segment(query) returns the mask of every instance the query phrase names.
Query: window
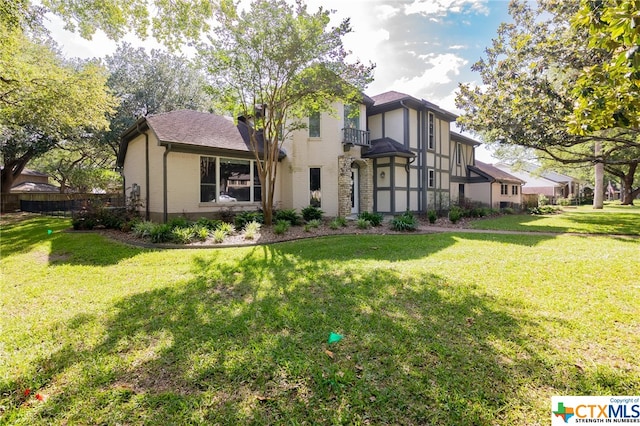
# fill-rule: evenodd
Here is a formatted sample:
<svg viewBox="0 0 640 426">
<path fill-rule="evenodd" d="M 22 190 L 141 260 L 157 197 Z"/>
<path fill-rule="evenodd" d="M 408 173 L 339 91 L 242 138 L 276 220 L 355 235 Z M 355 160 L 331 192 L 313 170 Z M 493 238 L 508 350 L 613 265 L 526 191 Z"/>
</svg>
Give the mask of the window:
<svg viewBox="0 0 640 426">
<path fill-rule="evenodd" d="M 201 191 L 200 202 L 207 202 L 216 201 L 216 195 L 217 191 L 216 189 L 217 177 L 216 158 L 212 157 L 200 157 Z"/>
<path fill-rule="evenodd" d="M 310 199 L 310 205 L 316 207 L 321 207 L 321 168 L 309 168 L 309 177 Z"/>
<path fill-rule="evenodd" d="M 501 195 L 508 195 L 508 185 L 504 184 L 501 184 Z"/>
<path fill-rule="evenodd" d="M 456 149 L 456 160 L 457 164 L 461 164 L 462 162 L 462 144 L 458 143 L 457 142 Z"/>
<path fill-rule="evenodd" d="M 347 128 L 359 130 L 360 125 L 359 121 L 359 105 L 344 105 L 344 128 Z"/>
<path fill-rule="evenodd" d="M 220 158 L 220 195 L 219 199 L 221 202 L 230 201 L 251 201 L 251 161 L 226 158 Z"/>
<path fill-rule="evenodd" d="M 435 187 L 435 172 L 433 169 L 429 169 L 428 172 L 428 187 L 431 188 Z"/>
<path fill-rule="evenodd" d="M 238 201 L 242 202 L 261 201 L 260 184 L 254 160 L 248 160 L 228 158 L 210 157 L 200 157 L 200 202 L 233 202 Z"/>
<path fill-rule="evenodd" d="M 310 138 L 319 138 L 320 136 L 320 112 L 313 112 L 309 117 L 309 125 L 308 129 Z"/>
<path fill-rule="evenodd" d="M 434 149 L 435 145 L 434 140 L 435 142 L 434 133 L 434 116 L 431 112 L 428 115 L 428 149 Z"/>
<path fill-rule="evenodd" d="M 512 195 L 518 195 L 519 187 L 517 185 L 513 185 L 512 188 Z"/>
</svg>

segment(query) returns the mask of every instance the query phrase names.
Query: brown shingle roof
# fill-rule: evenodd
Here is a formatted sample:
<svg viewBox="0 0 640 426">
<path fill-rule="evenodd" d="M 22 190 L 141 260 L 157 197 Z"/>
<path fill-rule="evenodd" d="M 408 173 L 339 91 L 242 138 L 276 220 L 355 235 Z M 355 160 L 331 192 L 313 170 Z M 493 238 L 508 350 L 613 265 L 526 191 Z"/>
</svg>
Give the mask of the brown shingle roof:
<svg viewBox="0 0 640 426">
<path fill-rule="evenodd" d="M 249 151 L 249 147 L 243 139 L 232 119 L 209 113 L 187 110 L 180 110 L 146 117 L 149 126 L 161 142 L 167 142 L 240 151 Z"/>
<path fill-rule="evenodd" d="M 469 169 L 480 172 L 500 182 L 505 182 L 526 183 L 518 178 L 497 168 L 490 164 L 484 163 L 480 161 L 476 160 L 475 162 L 475 166 L 469 166 Z"/>
</svg>

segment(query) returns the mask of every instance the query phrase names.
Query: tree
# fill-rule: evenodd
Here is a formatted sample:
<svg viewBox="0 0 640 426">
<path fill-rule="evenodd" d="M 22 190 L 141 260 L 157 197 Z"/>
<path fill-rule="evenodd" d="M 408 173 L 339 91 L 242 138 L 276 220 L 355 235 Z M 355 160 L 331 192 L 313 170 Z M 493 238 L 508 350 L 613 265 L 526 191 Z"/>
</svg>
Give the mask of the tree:
<svg viewBox="0 0 640 426">
<path fill-rule="evenodd" d="M 52 12 L 62 18 L 65 23 L 65 29 L 72 31 L 78 30 L 82 37 L 90 39 L 97 30 L 102 30 L 110 39 L 119 40 L 131 29 L 140 39 L 146 39 L 149 35 L 149 29 L 152 36 L 169 47 L 177 47 L 188 41 L 197 40 L 201 34 L 209 31 L 210 27 L 209 19 L 212 15 L 216 0 L 130 0 L 126 1 L 116 0 L 87 1 L 65 0 L 43 0 L 42 3 Z"/>
<path fill-rule="evenodd" d="M 462 83 L 456 103 L 465 112 L 459 119 L 462 128 L 480 133 L 486 142 L 514 145 L 535 149 L 539 155 L 567 164 L 602 164 L 610 173 L 614 170 L 632 184 L 637 176 L 637 165 L 640 160 L 640 132 L 632 128 L 614 128 L 577 134 L 571 131 L 576 98 L 572 90 L 583 69 L 597 63 L 609 61 L 614 53 L 601 49 L 588 47 L 586 31 L 569 26 L 570 19 L 577 11 L 577 4 L 570 2 L 542 1 L 536 11 L 526 3 L 512 1 L 509 10 L 515 22 L 501 24 L 491 47 L 486 49 L 486 57 L 472 66 L 474 70 L 481 73 L 483 87 L 474 87 Z M 622 202 L 630 204 L 640 188 L 632 189 Z"/>
<path fill-rule="evenodd" d="M 107 92 L 105 70 L 95 61 L 72 63 L 62 59 L 50 41 L 25 32 L 24 27 L 7 25 L 3 20 L 0 32 L 2 47 L 0 54 L 0 152 L 4 165 L 0 175 L 2 192 L 9 192 L 14 180 L 30 160 L 44 153 L 79 128 L 101 129 L 108 125 L 106 115 L 112 111 L 116 100 Z"/>
<path fill-rule="evenodd" d="M 311 111 L 328 110 L 331 102 L 341 99 L 350 103 L 361 97 L 361 91 L 370 80 L 374 65 L 364 66 L 358 62 L 346 63 L 348 52 L 343 48 L 342 37 L 351 31 L 349 20 L 344 20 L 336 28 L 328 28 L 330 12 L 321 9 L 311 14 L 300 0 L 293 5 L 283 1 L 254 0 L 247 10 L 238 10 L 238 2 L 223 0 L 214 15 L 218 23 L 209 37 L 209 44 L 198 47 L 201 57 L 207 64 L 212 83 L 209 90 L 217 101 L 217 108 L 236 117 L 244 117 L 249 126 L 249 136 L 252 149 L 256 157 L 257 170 L 262 189 L 261 203 L 266 223 L 271 225 L 278 159 L 282 142 L 289 132 L 303 126 L 301 119 Z"/>
<path fill-rule="evenodd" d="M 110 128 L 98 136 L 101 143 L 110 148 L 115 157 L 118 153 L 120 138 L 123 132 L 140 117 L 180 109 L 189 109 L 203 111 L 210 109 L 212 105 L 212 100 L 205 90 L 206 81 L 204 73 L 187 58 L 158 50 L 151 50 L 150 54 L 144 48 L 135 48 L 125 43 L 120 45 L 114 54 L 105 58 L 105 64 L 109 73 L 107 85 L 120 102 L 114 115 L 110 117 Z"/>
<path fill-rule="evenodd" d="M 575 29 L 588 32 L 588 45 L 592 48 L 603 49 L 612 53 L 610 60 L 593 64 L 583 69 L 573 92 L 577 98 L 571 130 L 577 134 L 615 127 L 640 127 L 640 11 L 638 2 L 629 0 L 582 0 L 580 10 L 573 16 L 572 23 Z"/>
</svg>

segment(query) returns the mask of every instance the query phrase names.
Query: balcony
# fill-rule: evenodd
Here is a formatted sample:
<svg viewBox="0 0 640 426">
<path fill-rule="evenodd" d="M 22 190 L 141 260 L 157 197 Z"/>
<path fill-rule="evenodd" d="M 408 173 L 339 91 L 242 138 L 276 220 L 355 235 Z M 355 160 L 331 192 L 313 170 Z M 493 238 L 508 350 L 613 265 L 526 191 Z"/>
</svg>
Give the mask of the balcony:
<svg viewBox="0 0 640 426">
<path fill-rule="evenodd" d="M 342 128 L 343 136 L 343 144 L 350 144 L 358 146 L 370 146 L 370 135 L 368 131 L 359 130 L 354 128 Z"/>
</svg>

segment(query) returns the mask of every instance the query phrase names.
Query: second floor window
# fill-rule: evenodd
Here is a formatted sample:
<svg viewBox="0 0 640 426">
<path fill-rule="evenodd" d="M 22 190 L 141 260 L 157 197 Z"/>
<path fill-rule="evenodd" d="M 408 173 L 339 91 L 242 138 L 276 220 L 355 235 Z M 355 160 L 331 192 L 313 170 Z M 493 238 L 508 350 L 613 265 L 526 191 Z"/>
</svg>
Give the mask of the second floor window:
<svg viewBox="0 0 640 426">
<path fill-rule="evenodd" d="M 309 125 L 308 129 L 310 138 L 319 138 L 320 136 L 320 112 L 313 112 L 309 117 Z"/>
<path fill-rule="evenodd" d="M 428 172 L 428 187 L 431 188 L 435 187 L 435 172 L 433 169 L 429 169 Z"/>
<path fill-rule="evenodd" d="M 501 195 L 509 195 L 508 189 L 508 185 L 504 184 L 501 184 Z"/>
<path fill-rule="evenodd" d="M 359 130 L 360 126 L 359 113 L 359 105 L 344 105 L 344 128 L 348 128 L 355 129 Z"/>
<path fill-rule="evenodd" d="M 513 185 L 512 188 L 512 195 L 518 195 L 519 189 L 520 188 L 516 185 Z"/>
<path fill-rule="evenodd" d="M 458 143 L 456 146 L 456 152 L 457 164 L 461 164 L 462 162 L 462 144 Z"/>
</svg>

